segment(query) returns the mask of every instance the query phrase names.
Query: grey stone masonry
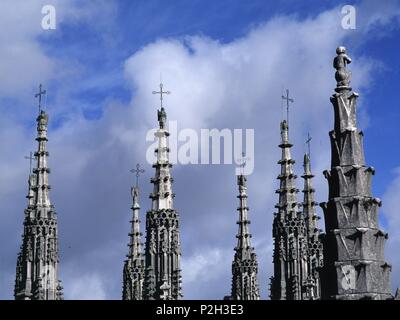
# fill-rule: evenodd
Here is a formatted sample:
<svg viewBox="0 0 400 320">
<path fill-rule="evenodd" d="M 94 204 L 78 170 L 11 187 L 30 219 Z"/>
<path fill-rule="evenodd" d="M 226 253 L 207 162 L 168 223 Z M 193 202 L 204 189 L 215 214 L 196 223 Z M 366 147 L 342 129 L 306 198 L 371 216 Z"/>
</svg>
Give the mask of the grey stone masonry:
<svg viewBox="0 0 400 320">
<path fill-rule="evenodd" d="M 324 247 L 324 265 L 322 275 L 322 295 L 324 299 L 354 300 L 365 299 L 376 300 L 392 298 L 390 287 L 390 278 L 391 266 L 384 260 L 384 245 L 389 235 L 379 228 L 378 221 L 378 207 L 382 205 L 380 199 L 373 197 L 371 190 L 371 181 L 376 169 L 366 165 L 364 156 L 363 143 L 363 132 L 357 129 L 356 112 L 356 102 L 359 95 L 351 90 L 350 83 L 351 74 L 346 67 L 351 61 L 343 46 L 336 49 L 337 55 L 334 60 L 335 76 L 337 83 L 336 91 L 331 98 L 334 111 L 334 129 L 329 133 L 331 142 L 331 170 L 323 172 L 328 181 L 329 189 L 329 199 L 327 203 L 321 203 L 324 213 L 326 234 L 323 241 Z"/>
<path fill-rule="evenodd" d="M 276 207 L 277 211 L 274 215 L 273 227 L 274 249 L 273 255 L 274 269 L 274 274 L 271 280 L 270 297 L 274 300 L 300 300 L 307 299 L 307 291 L 306 287 L 308 274 L 307 247 L 307 234 L 305 218 L 302 212 L 298 210 L 297 194 L 299 191 L 296 187 L 296 176 L 293 171 L 293 164 L 296 162 L 292 159 L 290 150 L 293 145 L 289 142 L 287 121 L 281 122 L 281 143 L 279 146 L 282 150 L 282 155 L 281 160 L 277 163 L 281 165 L 281 173 L 278 177 L 280 184 L 279 189 L 275 192 L 279 194 L 279 201 Z"/>
<path fill-rule="evenodd" d="M 143 300 L 145 262 L 144 259 L 144 254 L 142 251 L 142 247 L 141 238 L 142 234 L 140 231 L 140 221 L 139 216 L 140 212 L 139 197 L 139 188 L 135 187 L 131 187 L 132 201 L 133 199 L 132 210 L 131 231 L 129 234 L 130 240 L 129 245 L 129 254 L 128 254 L 124 264 L 123 275 L 123 300 Z"/>
<path fill-rule="evenodd" d="M 317 202 L 315 202 L 314 197 L 315 190 L 312 185 L 312 179 L 314 176 L 311 171 L 311 166 L 309 154 L 304 154 L 304 172 L 302 176 L 304 180 L 304 187 L 303 191 L 304 195 L 304 200 L 302 205 L 303 209 L 303 215 L 305 218 L 307 237 L 307 246 L 308 276 L 306 280 L 305 289 L 306 289 L 304 299 L 311 300 L 317 300 L 321 298 L 321 283 L 319 274 L 320 270 L 323 265 L 323 248 L 320 239 L 320 230 L 318 226 L 318 220 L 321 218 L 317 215 L 316 210 Z"/>
<path fill-rule="evenodd" d="M 259 287 L 257 276 L 258 272 L 258 266 L 256 254 L 253 247 L 251 245 L 251 234 L 249 229 L 250 221 L 248 217 L 248 212 L 249 208 L 247 204 L 247 179 L 243 174 L 236 177 L 239 188 L 239 195 L 237 196 L 240 202 L 237 209 L 239 213 L 239 219 L 237 222 L 239 228 L 237 236 L 237 244 L 235 248 L 235 252 L 234 259 L 232 263 L 232 279 L 231 300 L 260 300 Z"/>
<path fill-rule="evenodd" d="M 146 219 L 146 236 L 145 259 L 146 268 L 145 273 L 145 299 L 151 299 L 176 300 L 182 297 L 181 288 L 181 276 L 180 263 L 181 251 L 179 225 L 180 224 L 178 212 L 174 209 L 173 202 L 174 194 L 172 191 L 172 185 L 173 179 L 170 172 L 172 165 L 169 161 L 169 156 L 168 139 L 169 133 L 166 128 L 166 123 L 167 115 L 163 106 L 158 112 L 159 127 L 155 134 L 158 141 L 158 147 L 155 151 L 157 155 L 157 159 L 153 166 L 155 169 L 155 176 L 151 180 L 154 186 L 153 191 L 150 195 L 152 202 L 152 208 L 147 212 Z"/>
<path fill-rule="evenodd" d="M 46 149 L 47 137 L 48 115 L 42 110 L 37 118 L 37 135 L 38 149 L 35 154 L 37 164 L 29 178 L 28 206 L 25 210 L 24 228 L 22 240 L 22 245 L 17 260 L 16 277 L 14 295 L 16 300 L 61 300 L 63 297 L 61 283 L 58 278 L 59 255 L 58 254 L 58 237 L 57 216 L 53 205 L 51 204 L 49 195 L 50 187 L 48 180 L 50 170 L 47 164 L 47 160 L 49 153 Z"/>
</svg>

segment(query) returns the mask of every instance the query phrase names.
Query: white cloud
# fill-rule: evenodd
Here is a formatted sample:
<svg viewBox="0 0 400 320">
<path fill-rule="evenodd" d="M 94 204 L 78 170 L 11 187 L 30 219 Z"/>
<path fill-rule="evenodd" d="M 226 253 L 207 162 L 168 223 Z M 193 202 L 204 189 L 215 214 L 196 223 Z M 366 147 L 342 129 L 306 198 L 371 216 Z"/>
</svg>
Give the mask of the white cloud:
<svg viewBox="0 0 400 320">
<path fill-rule="evenodd" d="M 81 276 L 76 278 L 71 278 L 68 286 L 68 290 L 66 293 L 65 299 L 76 300 L 103 300 L 107 298 L 105 285 L 102 276 L 98 274 L 89 273 L 85 273 Z"/>
<path fill-rule="evenodd" d="M 218 273 L 210 272 L 210 270 L 214 270 L 220 266 L 221 262 L 232 259 L 231 255 L 232 248 L 229 248 L 229 250 L 224 250 L 217 248 L 210 248 L 206 249 L 200 253 L 196 253 L 192 254 L 187 257 L 183 257 L 182 262 L 183 276 L 185 279 L 186 286 L 196 282 L 205 280 L 206 281 L 215 279 L 218 275 Z"/>
<path fill-rule="evenodd" d="M 53 71 L 54 64 L 51 58 L 46 55 L 43 48 L 38 43 L 37 38 L 43 31 L 41 28 L 41 6 L 39 1 L 17 1 L 7 0 L 1 2 L 0 9 L 0 40 L 2 44 L 0 50 L 0 72 L 3 76 L 0 82 L 0 96 L 9 95 L 17 95 L 27 91 L 31 91 L 32 86 L 36 86 L 38 79 L 42 79 L 46 81 L 50 78 Z"/>
</svg>

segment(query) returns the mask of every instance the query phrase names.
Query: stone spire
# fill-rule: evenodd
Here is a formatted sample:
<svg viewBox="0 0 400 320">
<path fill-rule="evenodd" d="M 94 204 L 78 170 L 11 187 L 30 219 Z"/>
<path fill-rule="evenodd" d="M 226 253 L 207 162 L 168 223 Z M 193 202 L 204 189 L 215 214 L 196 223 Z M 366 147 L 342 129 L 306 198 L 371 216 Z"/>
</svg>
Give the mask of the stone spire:
<svg viewBox="0 0 400 320">
<path fill-rule="evenodd" d="M 131 231 L 129 234 L 130 240 L 129 245 L 129 253 L 125 262 L 123 272 L 123 300 L 143 300 L 143 290 L 145 266 L 144 255 L 142 251 L 140 224 L 139 215 L 140 211 L 139 198 L 139 188 L 137 186 L 131 188 L 131 192 L 133 201 L 132 210 Z"/>
<path fill-rule="evenodd" d="M 258 280 L 257 278 L 258 268 L 257 258 L 253 248 L 251 245 L 251 235 L 249 229 L 250 221 L 248 217 L 247 194 L 247 179 L 243 174 L 236 177 L 239 188 L 239 194 L 237 197 L 240 201 L 239 206 L 237 209 L 239 213 L 239 219 L 237 223 L 239 227 L 238 233 L 236 237 L 238 239 L 235 249 L 235 255 L 232 264 L 232 279 L 231 300 L 260 300 Z"/>
<path fill-rule="evenodd" d="M 167 113 L 162 105 L 158 115 L 159 129 L 155 132 L 155 136 L 158 140 L 158 148 L 155 150 L 157 159 L 153 166 L 155 169 L 155 176 L 151 180 L 154 186 L 153 191 L 150 195 L 152 202 L 151 210 L 148 211 L 146 217 L 146 237 L 145 260 L 146 264 L 145 283 L 145 299 L 156 299 L 175 300 L 182 297 L 181 288 L 181 280 L 180 259 L 181 253 L 179 227 L 179 213 L 174 209 L 173 202 L 174 194 L 172 190 L 173 179 L 170 172 L 172 165 L 169 161 L 169 156 L 168 139 L 169 133 L 166 128 Z M 161 86 L 160 93 L 164 93 Z"/>
<path fill-rule="evenodd" d="M 303 215 L 305 220 L 307 235 L 307 242 L 308 250 L 307 254 L 308 266 L 308 276 L 306 280 L 306 290 L 305 299 L 310 300 L 317 300 L 321 298 L 321 286 L 319 273 L 323 263 L 323 251 L 322 244 L 320 240 L 320 230 L 318 227 L 318 220 L 320 219 L 316 213 L 316 206 L 318 205 L 314 200 L 314 196 L 315 190 L 312 186 L 312 179 L 314 176 L 311 171 L 310 159 L 309 154 L 304 154 L 304 173 L 302 177 L 304 180 L 304 187 L 303 191 L 304 195 L 304 200 L 302 205 L 303 209 Z"/>
<path fill-rule="evenodd" d="M 363 133 L 357 129 L 356 112 L 356 102 L 358 94 L 352 91 L 350 84 L 351 73 L 346 69 L 347 64 L 351 62 L 344 47 L 339 47 L 333 64 L 336 71 L 335 77 L 337 82 L 337 86 L 331 100 L 334 110 L 334 130 L 330 131 L 331 149 L 331 170 L 323 172 L 329 184 L 329 201 L 320 205 L 324 210 L 326 235 L 324 239 L 324 266 L 322 276 L 322 298 L 327 299 L 385 299 L 392 298 L 390 287 L 390 275 L 391 267 L 384 259 L 384 245 L 389 235 L 380 230 L 378 223 L 378 208 L 381 204 L 380 199 L 373 197 L 371 191 L 371 181 L 375 171 L 373 167 L 368 167 L 365 163 L 363 145 Z"/>
<path fill-rule="evenodd" d="M 307 244 L 305 220 L 302 214 L 298 209 L 297 196 L 296 180 L 297 176 L 293 172 L 293 164 L 296 162 L 291 158 L 291 154 L 290 150 L 293 145 L 289 142 L 288 133 L 288 126 L 286 120 L 281 123 L 281 143 L 279 146 L 282 150 L 282 157 L 278 162 L 281 166 L 281 173 L 278 177 L 280 184 L 279 189 L 275 192 L 279 194 L 279 201 L 276 207 L 278 212 L 274 214 L 273 230 L 274 246 L 273 263 L 274 261 L 274 275 L 271 279 L 271 299 L 276 300 L 303 300 L 305 290 L 303 287 L 307 278 Z"/>
<path fill-rule="evenodd" d="M 57 217 L 53 206 L 50 201 L 49 194 L 50 186 L 48 182 L 48 177 L 50 170 L 47 165 L 47 157 L 50 155 L 46 149 L 48 117 L 47 113 L 41 110 L 37 119 L 37 133 L 38 149 L 35 155 L 37 164 L 33 171 L 29 177 L 28 205 L 25 210 L 24 229 L 21 249 L 17 260 L 16 277 L 14 295 L 16 300 L 58 300 L 62 299 L 62 290 L 61 283 L 58 278 L 58 267 L 59 263 L 58 250 L 58 238 Z"/>
</svg>

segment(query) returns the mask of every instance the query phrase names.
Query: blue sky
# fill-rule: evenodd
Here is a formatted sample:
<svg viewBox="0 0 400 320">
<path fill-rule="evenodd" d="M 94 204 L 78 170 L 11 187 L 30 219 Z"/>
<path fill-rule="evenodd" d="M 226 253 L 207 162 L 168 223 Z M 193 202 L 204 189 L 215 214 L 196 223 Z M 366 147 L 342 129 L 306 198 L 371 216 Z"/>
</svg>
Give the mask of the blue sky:
<svg viewBox="0 0 400 320">
<path fill-rule="evenodd" d="M 60 32 L 50 32 L 41 38 L 41 42 L 51 56 L 80 61 L 86 68 L 84 86 L 76 84 L 67 89 L 71 101 L 84 102 L 83 113 L 87 119 L 96 119 L 101 116 L 104 105 L 111 98 L 125 102 L 129 101 L 131 94 L 124 84 L 124 79 L 122 70 L 124 61 L 133 53 L 147 44 L 162 38 L 183 38 L 189 35 L 203 35 L 224 43 L 242 37 L 254 27 L 277 15 L 292 15 L 299 19 L 304 19 L 318 15 L 322 11 L 348 3 L 337 1 L 325 1 L 317 3 L 291 0 L 277 1 L 268 4 L 264 1 L 174 1 L 167 4 L 157 1 L 114 1 L 110 12 L 104 13 L 108 23 L 101 23 L 99 27 L 91 18 L 88 22 L 84 19 L 76 23 L 62 23 Z M 385 70 L 373 76 L 374 85 L 373 92 L 368 92 L 369 104 L 374 111 L 374 120 L 369 123 L 371 130 L 368 134 L 369 143 L 365 146 L 368 157 L 374 163 L 377 156 L 382 164 L 380 170 L 386 170 L 376 177 L 374 187 L 377 193 L 383 193 L 387 184 L 382 177 L 389 176 L 392 169 L 397 166 L 396 157 L 381 157 L 391 146 L 392 140 L 383 137 L 394 137 L 396 133 L 399 116 L 393 93 L 398 86 L 400 62 L 396 57 L 400 45 L 398 41 L 399 31 L 396 25 L 385 26 L 388 32 L 380 30 L 369 35 L 365 43 L 352 49 L 382 63 Z M 349 41 L 358 42 L 360 37 L 364 37 L 364 33 L 350 30 Z M 356 21 L 361 25 L 365 22 L 361 20 Z M 351 2 L 356 5 L 361 1 Z"/>
<path fill-rule="evenodd" d="M 318 201 L 326 201 L 328 185 L 322 176 L 322 170 L 329 168 L 329 131 L 332 127 L 332 109 L 329 100 L 335 84 L 332 63 L 336 46 L 345 44 L 353 61 L 349 68 L 353 71 L 353 89 L 360 93 L 359 125 L 365 132 L 366 162 L 377 169 L 373 184 L 374 194 L 384 200 L 381 220 L 393 239 L 388 245 L 387 256 L 394 266 L 393 286 L 400 286 L 400 255 L 394 250 L 400 239 L 396 226 L 399 221 L 393 199 L 400 196 L 398 142 L 400 114 L 397 95 L 400 80 L 399 37 L 400 4 L 395 1 L 318 2 L 294 1 L 165 1 L 98 1 L 5 1 L 1 3 L 0 39 L 4 45 L 0 52 L 0 69 L 3 75 L 0 85 L 1 134 L 0 147 L 4 156 L 0 163 L 3 178 L 0 184 L 0 242 L 11 244 L 0 248 L 0 299 L 11 298 L 16 257 L 20 241 L 27 184 L 28 165 L 22 157 L 34 148 L 36 103 L 33 98 L 39 83 L 43 83 L 48 91 L 47 104 L 50 117 L 49 141 L 52 191 L 52 200 L 59 214 L 61 269 L 66 298 L 120 299 L 122 266 L 126 248 L 130 205 L 129 190 L 133 180 L 128 171 L 137 161 L 147 165 L 145 177 L 142 181 L 142 215 L 149 206 L 150 178 L 153 174 L 151 166 L 144 162 L 144 133 L 156 124 L 157 99 L 150 91 L 157 88 L 161 72 L 166 86 L 172 93 L 167 102 L 167 111 L 171 120 L 177 120 L 181 128 L 254 128 L 256 136 L 255 173 L 249 177 L 249 198 L 253 237 L 260 264 L 261 297 L 267 298 L 267 279 L 272 275 L 271 228 L 277 187 L 279 128 L 282 88 L 289 87 L 294 97 L 291 134 L 299 177 L 307 130 L 313 135 L 313 164 Z M 232 166 L 178 166 L 174 168 L 176 203 L 182 222 L 183 268 L 185 298 L 221 298 L 230 291 L 230 264 L 235 246 L 237 193 Z M 357 11 L 357 28 L 353 31 L 340 29 L 340 7 L 345 4 L 355 4 Z M 40 28 L 42 4 L 55 4 L 58 21 L 56 30 L 45 31 Z"/>
</svg>

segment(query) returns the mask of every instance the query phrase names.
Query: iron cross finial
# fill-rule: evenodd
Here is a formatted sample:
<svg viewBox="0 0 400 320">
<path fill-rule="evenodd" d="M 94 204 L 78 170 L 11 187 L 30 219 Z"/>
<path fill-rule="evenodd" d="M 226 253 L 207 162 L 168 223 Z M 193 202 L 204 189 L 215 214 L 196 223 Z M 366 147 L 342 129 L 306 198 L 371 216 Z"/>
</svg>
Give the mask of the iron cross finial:
<svg viewBox="0 0 400 320">
<path fill-rule="evenodd" d="M 164 83 L 160 82 L 160 91 L 152 91 L 152 94 L 159 94 L 160 96 L 161 107 L 163 107 L 163 94 L 167 94 L 167 95 L 171 93 L 170 91 L 163 91 L 163 84 Z"/>
<path fill-rule="evenodd" d="M 308 153 L 309 165 L 311 171 L 311 144 L 312 136 L 311 138 L 309 131 L 308 133 L 306 143 L 307 145 Z"/>
<path fill-rule="evenodd" d="M 308 150 L 308 155 L 310 158 L 311 154 L 311 148 L 310 146 L 312 138 L 310 135 L 309 131 L 308 134 L 306 142 Z"/>
<path fill-rule="evenodd" d="M 141 174 L 145 172 L 145 170 L 143 169 L 141 169 L 139 162 L 136 166 L 136 169 L 131 169 L 130 172 L 135 174 L 136 176 L 136 188 L 138 188 L 138 183 L 140 175 Z"/>
<path fill-rule="evenodd" d="M 290 107 L 289 103 L 291 102 L 292 104 L 294 101 L 294 99 L 289 97 L 289 91 L 290 90 L 286 89 L 286 96 L 282 95 L 282 99 L 285 100 L 286 100 L 287 117 L 286 121 L 289 126 L 289 105 Z"/>
<path fill-rule="evenodd" d="M 41 105 L 42 95 L 45 95 L 46 94 L 46 90 L 42 90 L 42 84 L 40 84 L 39 87 L 39 91 L 36 95 L 35 93 L 35 98 L 39 98 L 38 103 L 39 113 L 40 115 L 41 109 Z"/>
<path fill-rule="evenodd" d="M 30 164 L 30 175 L 32 172 L 32 161 L 36 158 L 34 157 L 33 156 L 33 151 L 32 153 L 31 151 L 29 156 L 25 156 L 24 158 L 29 160 Z"/>
</svg>

